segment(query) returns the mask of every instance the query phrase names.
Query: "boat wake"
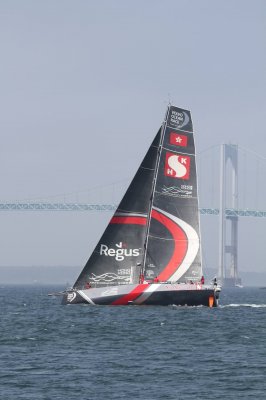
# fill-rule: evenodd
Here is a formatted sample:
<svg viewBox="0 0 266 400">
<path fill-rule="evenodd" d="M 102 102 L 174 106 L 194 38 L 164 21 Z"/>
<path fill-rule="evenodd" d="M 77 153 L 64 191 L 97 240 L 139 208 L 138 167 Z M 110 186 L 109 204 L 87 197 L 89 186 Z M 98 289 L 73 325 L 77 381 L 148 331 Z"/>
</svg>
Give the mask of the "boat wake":
<svg viewBox="0 0 266 400">
<path fill-rule="evenodd" d="M 220 305 L 219 308 L 230 308 L 228 307 L 234 308 L 241 307 L 258 308 L 266 308 L 266 304 L 249 304 L 245 303 L 241 304 L 236 304 L 232 303 L 234 304 L 222 305 Z"/>
</svg>

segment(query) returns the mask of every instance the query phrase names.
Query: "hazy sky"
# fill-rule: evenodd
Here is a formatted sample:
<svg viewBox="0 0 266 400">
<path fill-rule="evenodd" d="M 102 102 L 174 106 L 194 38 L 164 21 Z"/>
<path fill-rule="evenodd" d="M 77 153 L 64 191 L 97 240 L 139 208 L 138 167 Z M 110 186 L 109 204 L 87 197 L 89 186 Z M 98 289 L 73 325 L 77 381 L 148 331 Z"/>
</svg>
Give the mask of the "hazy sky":
<svg viewBox="0 0 266 400">
<path fill-rule="evenodd" d="M 132 177 L 162 121 L 168 101 L 192 111 L 198 151 L 223 143 L 232 142 L 265 156 L 265 129 L 264 124 L 266 79 L 266 4 L 265 0 L 84 0 L 16 0 L 0 0 L 0 133 L 1 137 L 0 158 L 0 201 L 46 198 L 66 193 L 78 192 Z M 55 213 L 1 212 L 0 217 L 0 265 L 84 265 L 111 214 L 87 213 Z M 266 220 L 240 220 L 240 269 L 265 269 L 265 236 Z M 210 267 L 218 263 L 217 220 L 206 217 L 202 222 L 206 260 Z M 247 241 L 254 236 L 252 245 Z M 260 184 L 266 186 L 262 176 Z"/>
</svg>

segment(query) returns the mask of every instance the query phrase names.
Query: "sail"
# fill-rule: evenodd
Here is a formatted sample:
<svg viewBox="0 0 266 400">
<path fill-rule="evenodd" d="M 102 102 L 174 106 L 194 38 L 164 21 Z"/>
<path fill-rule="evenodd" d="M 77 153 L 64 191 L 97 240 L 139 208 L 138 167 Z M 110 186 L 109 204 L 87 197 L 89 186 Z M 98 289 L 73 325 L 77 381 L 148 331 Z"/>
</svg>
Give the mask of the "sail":
<svg viewBox="0 0 266 400">
<path fill-rule="evenodd" d="M 160 281 L 185 282 L 189 280 L 199 281 L 202 275 L 199 224 L 199 218 L 195 153 L 195 148 L 191 116 L 190 112 L 170 105 L 162 129 L 162 138 L 155 185 L 150 216 L 147 243 L 147 250 L 145 256 L 145 278 L 150 279 L 157 276 Z"/>
<path fill-rule="evenodd" d="M 202 273 L 197 185 L 197 181 L 194 138 L 191 116 L 190 112 L 170 105 L 167 111 L 165 121 L 156 136 L 130 185 L 111 220 L 80 275 L 74 285 L 75 288 L 84 288 L 88 282 L 93 287 L 115 285 L 138 284 L 143 273 L 146 280 L 151 281 L 157 276 L 160 281 L 183 282 L 191 281 L 195 282 L 200 280 Z"/>
<path fill-rule="evenodd" d="M 150 210 L 150 206 L 155 170 L 158 156 L 158 152 L 161 136 L 161 129 L 160 129 L 144 158 L 137 172 L 111 220 L 80 275 L 74 285 L 75 288 L 83 288 L 88 281 L 92 287 L 115 285 L 121 285 L 131 283 L 138 283 L 142 263 L 144 255 L 144 244 L 146 239 L 147 229 L 148 214 Z"/>
</svg>

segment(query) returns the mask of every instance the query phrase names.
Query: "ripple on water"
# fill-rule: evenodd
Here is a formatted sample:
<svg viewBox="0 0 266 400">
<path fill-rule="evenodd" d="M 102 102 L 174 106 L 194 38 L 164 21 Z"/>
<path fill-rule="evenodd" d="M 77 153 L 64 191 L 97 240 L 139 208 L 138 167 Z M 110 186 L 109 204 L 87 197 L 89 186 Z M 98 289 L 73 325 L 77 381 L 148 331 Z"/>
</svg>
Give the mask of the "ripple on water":
<svg viewBox="0 0 266 400">
<path fill-rule="evenodd" d="M 221 307 L 214 309 L 203 307 L 121 307 L 61 306 L 60 299 L 53 300 L 47 296 L 51 288 L 22 288 L 2 289 L 0 344 L 1 348 L 0 371 L 1 396 L 9 400 L 22 399 L 28 400 L 77 398 L 93 400 L 97 399 L 182 399 L 204 399 L 211 398 L 242 399 L 249 398 L 264 399 L 266 388 L 264 376 L 266 375 L 266 351 L 265 347 L 266 327 L 265 298 L 260 291 L 241 289 L 241 298 L 234 292 L 227 292 L 221 302 Z"/>
</svg>

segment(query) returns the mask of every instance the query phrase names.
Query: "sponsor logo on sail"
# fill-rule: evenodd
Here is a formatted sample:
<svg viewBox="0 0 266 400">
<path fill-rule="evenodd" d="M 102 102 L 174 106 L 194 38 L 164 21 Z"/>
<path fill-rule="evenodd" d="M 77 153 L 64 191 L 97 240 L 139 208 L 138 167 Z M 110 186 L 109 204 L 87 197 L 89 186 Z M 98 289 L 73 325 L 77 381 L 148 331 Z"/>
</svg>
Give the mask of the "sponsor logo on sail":
<svg viewBox="0 0 266 400">
<path fill-rule="evenodd" d="M 182 198 L 191 198 L 192 196 L 192 194 L 193 186 L 189 185 L 188 187 L 188 185 L 174 186 L 165 186 L 165 184 L 162 188 L 162 194 L 168 196 Z"/>
<path fill-rule="evenodd" d="M 190 158 L 191 157 L 178 154 L 171 153 L 167 152 L 166 155 L 165 165 L 165 169 L 164 172 L 166 176 L 179 179 L 188 180 L 190 176 Z"/>
<path fill-rule="evenodd" d="M 190 119 L 188 114 L 184 111 L 181 111 L 171 110 L 171 112 L 169 120 L 169 125 L 173 127 L 178 128 L 180 129 L 184 127 L 188 124 Z"/>
<path fill-rule="evenodd" d="M 170 144 L 177 146 L 186 147 L 187 147 L 187 143 L 188 139 L 187 136 L 175 133 L 176 132 L 170 132 Z"/>
<path fill-rule="evenodd" d="M 118 275 L 130 275 L 131 271 L 129 268 L 121 268 L 123 269 L 118 269 L 117 272 Z"/>
<path fill-rule="evenodd" d="M 113 282 L 118 281 L 118 284 L 123 284 L 129 282 L 130 277 L 129 276 L 114 274 L 116 273 L 106 273 L 99 275 L 92 273 L 89 277 L 90 282 L 100 284 L 112 283 Z"/>
<path fill-rule="evenodd" d="M 101 244 L 100 249 L 100 255 L 106 256 L 115 257 L 116 261 L 122 261 L 127 257 L 136 257 L 140 255 L 140 249 L 130 249 L 126 248 L 126 245 L 121 242 L 117 244 L 115 244 L 116 248 L 110 248 L 106 245 L 105 244 Z"/>
</svg>

